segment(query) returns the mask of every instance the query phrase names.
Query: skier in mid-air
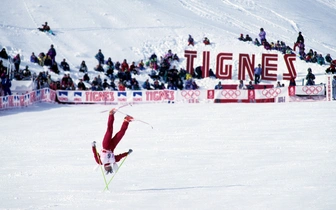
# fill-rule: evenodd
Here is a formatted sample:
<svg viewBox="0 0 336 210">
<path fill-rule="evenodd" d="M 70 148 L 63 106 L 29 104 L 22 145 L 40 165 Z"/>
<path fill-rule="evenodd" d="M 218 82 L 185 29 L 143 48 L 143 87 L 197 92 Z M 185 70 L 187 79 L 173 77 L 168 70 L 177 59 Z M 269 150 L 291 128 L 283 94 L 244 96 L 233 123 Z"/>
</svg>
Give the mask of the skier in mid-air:
<svg viewBox="0 0 336 210">
<path fill-rule="evenodd" d="M 112 137 L 113 131 L 113 129 L 114 115 L 117 110 L 116 107 L 109 112 L 109 116 L 107 125 L 107 129 L 102 143 L 102 147 L 103 147 L 100 153 L 99 153 L 96 148 L 96 144 L 95 140 L 92 144 L 92 149 L 96 161 L 99 165 L 103 165 L 106 172 L 106 174 L 112 173 L 118 169 L 118 167 L 117 162 L 118 162 L 132 152 L 132 149 L 129 149 L 129 151 L 116 155 L 114 155 L 114 149 L 115 149 L 117 145 L 123 137 L 128 127 L 129 123 L 130 122 L 134 120 L 134 118 L 128 115 L 125 118 L 120 130 L 116 133 L 114 137 Z"/>
</svg>

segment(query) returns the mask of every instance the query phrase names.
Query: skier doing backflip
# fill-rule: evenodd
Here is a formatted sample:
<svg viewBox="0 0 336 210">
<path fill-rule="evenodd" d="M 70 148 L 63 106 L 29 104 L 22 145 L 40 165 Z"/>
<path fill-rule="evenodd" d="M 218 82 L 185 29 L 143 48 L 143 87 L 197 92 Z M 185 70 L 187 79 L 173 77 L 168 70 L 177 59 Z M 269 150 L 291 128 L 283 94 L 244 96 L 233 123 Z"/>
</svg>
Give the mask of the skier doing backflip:
<svg viewBox="0 0 336 210">
<path fill-rule="evenodd" d="M 126 116 L 120 130 L 116 133 L 114 137 L 112 137 L 113 131 L 114 113 L 118 110 L 114 108 L 109 112 L 109 116 L 107 125 L 107 129 L 102 143 L 103 150 L 102 148 L 100 155 L 98 152 L 96 148 L 96 144 L 95 140 L 92 144 L 92 150 L 94 154 L 94 157 L 96 161 L 99 165 L 103 165 L 106 172 L 106 174 L 111 173 L 112 173 L 118 169 L 118 167 L 117 162 L 118 162 L 132 152 L 132 149 L 129 149 L 129 151 L 116 155 L 114 155 L 114 149 L 115 149 L 117 145 L 123 137 L 128 127 L 129 123 L 130 122 L 134 120 L 134 118 L 130 116 Z"/>
</svg>

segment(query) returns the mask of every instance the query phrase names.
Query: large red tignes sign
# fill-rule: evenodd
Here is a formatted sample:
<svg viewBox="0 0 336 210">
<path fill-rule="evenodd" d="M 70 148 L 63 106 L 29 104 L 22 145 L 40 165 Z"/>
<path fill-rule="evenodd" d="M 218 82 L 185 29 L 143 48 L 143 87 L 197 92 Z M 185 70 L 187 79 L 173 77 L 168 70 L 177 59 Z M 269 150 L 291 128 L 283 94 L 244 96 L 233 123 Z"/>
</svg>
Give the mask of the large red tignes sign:
<svg viewBox="0 0 336 210">
<path fill-rule="evenodd" d="M 261 58 L 262 74 L 262 80 L 277 81 L 278 60 L 279 62 L 278 54 L 262 54 Z M 214 72 L 218 79 L 237 79 L 232 77 L 232 64 L 228 64 L 233 58 L 233 53 L 220 52 L 222 53 L 217 54 L 216 61 L 216 68 Z M 248 75 L 250 80 L 254 80 L 254 69 L 256 65 L 255 58 L 255 54 L 249 55 L 251 54 L 240 53 L 238 59 L 238 80 L 246 80 L 246 72 Z M 283 80 L 289 80 L 292 78 L 296 78 L 297 74 L 295 69 L 294 62 L 296 59 L 296 55 L 292 54 L 284 54 L 283 59 L 287 68 L 287 72 L 283 74 Z M 192 74 L 194 70 L 194 62 L 197 57 L 197 51 L 185 50 L 186 64 L 186 69 L 188 73 Z M 209 77 L 210 61 L 210 51 L 202 51 L 203 58 L 202 65 L 203 69 L 202 74 L 203 77 Z"/>
</svg>

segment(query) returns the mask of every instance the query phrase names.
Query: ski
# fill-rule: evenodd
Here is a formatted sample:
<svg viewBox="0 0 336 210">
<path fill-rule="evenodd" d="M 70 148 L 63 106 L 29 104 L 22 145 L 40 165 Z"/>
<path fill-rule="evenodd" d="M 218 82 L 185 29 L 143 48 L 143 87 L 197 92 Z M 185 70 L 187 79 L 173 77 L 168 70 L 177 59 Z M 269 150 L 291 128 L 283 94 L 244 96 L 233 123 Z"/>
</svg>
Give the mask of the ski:
<svg viewBox="0 0 336 210">
<path fill-rule="evenodd" d="M 117 111 L 120 109 L 125 107 L 129 105 L 129 106 L 133 106 L 129 103 L 125 103 L 127 104 L 124 104 L 116 108 Z M 104 113 L 108 111 L 111 111 L 109 110 L 104 110 L 99 113 Z"/>
<path fill-rule="evenodd" d="M 133 151 L 134 150 L 130 150 L 128 154 L 123 160 L 118 167 L 118 168 L 107 183 L 105 181 L 106 185 L 103 191 L 108 190 L 110 189 L 108 188 L 113 179 L 117 173 L 120 169 L 123 164 L 127 158 Z"/>
</svg>

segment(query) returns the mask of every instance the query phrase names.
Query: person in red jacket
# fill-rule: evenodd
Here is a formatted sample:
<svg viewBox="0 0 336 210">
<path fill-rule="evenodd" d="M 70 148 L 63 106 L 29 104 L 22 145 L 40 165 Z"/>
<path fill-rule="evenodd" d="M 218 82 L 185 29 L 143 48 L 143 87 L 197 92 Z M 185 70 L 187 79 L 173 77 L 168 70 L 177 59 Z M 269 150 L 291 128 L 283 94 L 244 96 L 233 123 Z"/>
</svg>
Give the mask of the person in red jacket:
<svg viewBox="0 0 336 210">
<path fill-rule="evenodd" d="M 114 150 L 120 141 L 123 137 L 128 127 L 129 123 L 130 122 L 134 120 L 134 118 L 128 115 L 125 118 L 120 130 L 112 137 L 113 131 L 114 113 L 118 110 L 114 108 L 109 112 L 109 116 L 107 125 L 107 129 L 102 143 L 102 148 L 103 148 L 100 153 L 96 150 L 96 144 L 95 140 L 92 144 L 92 150 L 94 154 L 95 161 L 100 165 L 103 165 L 105 170 L 107 174 L 109 173 L 113 173 L 113 170 L 117 171 L 118 167 L 117 162 L 118 162 L 132 152 L 132 149 L 129 149 L 129 151 L 116 155 L 114 155 Z"/>
</svg>

